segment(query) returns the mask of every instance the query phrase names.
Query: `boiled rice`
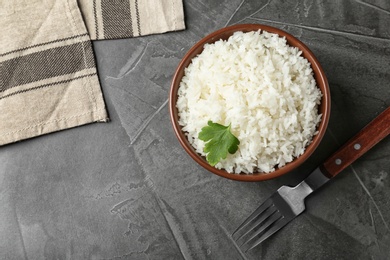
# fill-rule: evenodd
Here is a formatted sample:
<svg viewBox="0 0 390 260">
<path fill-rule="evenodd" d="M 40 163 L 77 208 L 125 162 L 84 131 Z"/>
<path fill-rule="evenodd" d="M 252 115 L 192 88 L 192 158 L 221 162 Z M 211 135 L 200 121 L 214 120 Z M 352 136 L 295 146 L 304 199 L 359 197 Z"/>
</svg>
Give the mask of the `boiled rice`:
<svg viewBox="0 0 390 260">
<path fill-rule="evenodd" d="M 227 158 L 219 162 L 215 167 L 233 173 L 273 172 L 276 167 L 281 167 L 303 154 L 306 148 L 316 133 L 316 128 L 321 119 L 317 109 L 322 95 L 316 84 L 309 61 L 301 56 L 301 52 L 298 48 L 289 46 L 285 38 L 272 33 L 259 30 L 255 32 L 236 32 L 227 40 L 220 40 L 212 44 L 206 44 L 202 53 L 195 57 L 186 69 L 178 90 L 177 106 L 179 113 L 179 123 L 183 128 L 190 143 L 200 155 L 207 156 L 203 151 L 205 142 L 198 139 L 198 134 L 209 120 L 226 126 L 231 124 L 231 131 L 240 141 L 239 150 L 234 154 L 228 154 Z"/>
</svg>

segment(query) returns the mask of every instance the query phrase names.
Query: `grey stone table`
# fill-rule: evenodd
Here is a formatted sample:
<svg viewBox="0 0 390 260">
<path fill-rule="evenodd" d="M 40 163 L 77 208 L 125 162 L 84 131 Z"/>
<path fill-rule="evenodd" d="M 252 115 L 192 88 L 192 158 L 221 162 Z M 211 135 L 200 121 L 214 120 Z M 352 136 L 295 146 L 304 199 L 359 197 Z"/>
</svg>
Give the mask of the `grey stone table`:
<svg viewBox="0 0 390 260">
<path fill-rule="evenodd" d="M 328 184 L 308 199 L 306 212 L 260 246 L 247 253 L 241 252 L 231 240 L 230 234 L 257 206 L 282 184 L 294 185 L 308 175 L 311 170 L 390 104 L 390 2 L 386 0 L 355 0 L 333 1 L 307 0 L 298 1 L 214 0 L 184 0 L 187 30 L 183 31 L 131 39 L 94 42 L 100 79 L 111 119 L 110 123 L 92 124 L 32 139 L 0 148 L 0 259 L 390 259 L 390 137 L 384 140 Z M 284 29 L 299 38 L 311 48 L 323 66 L 330 83 L 332 99 L 332 112 L 328 130 L 317 152 L 299 169 L 279 179 L 255 183 L 236 182 L 213 175 L 197 165 L 184 151 L 174 135 L 170 122 L 167 104 L 171 78 L 178 63 L 187 50 L 202 37 L 218 28 L 237 23 L 260 23 Z"/>
</svg>

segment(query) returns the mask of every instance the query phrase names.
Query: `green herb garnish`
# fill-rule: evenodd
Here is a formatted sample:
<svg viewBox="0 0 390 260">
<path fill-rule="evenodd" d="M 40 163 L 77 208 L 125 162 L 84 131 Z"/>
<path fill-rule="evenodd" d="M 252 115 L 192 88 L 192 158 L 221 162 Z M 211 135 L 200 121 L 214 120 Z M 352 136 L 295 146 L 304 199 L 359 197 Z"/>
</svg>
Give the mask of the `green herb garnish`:
<svg viewBox="0 0 390 260">
<path fill-rule="evenodd" d="M 203 127 L 197 138 L 208 143 L 205 144 L 204 152 L 207 153 L 206 159 L 210 164 L 211 166 L 215 166 L 221 159 L 225 159 L 227 157 L 227 153 L 234 154 L 238 150 L 238 146 L 240 142 L 231 132 L 231 123 L 228 127 L 217 123 L 213 123 L 212 121 L 208 121 L 208 126 Z"/>
</svg>

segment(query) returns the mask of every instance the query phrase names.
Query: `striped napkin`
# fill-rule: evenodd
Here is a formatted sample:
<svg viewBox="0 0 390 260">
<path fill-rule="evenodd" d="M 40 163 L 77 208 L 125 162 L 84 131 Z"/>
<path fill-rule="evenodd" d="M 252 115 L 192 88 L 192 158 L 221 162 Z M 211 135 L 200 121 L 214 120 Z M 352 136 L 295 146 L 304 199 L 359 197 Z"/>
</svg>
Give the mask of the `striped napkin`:
<svg viewBox="0 0 390 260">
<path fill-rule="evenodd" d="M 93 122 L 107 122 L 108 118 L 98 77 L 91 40 L 125 38 L 184 29 L 184 20 L 182 0 L 16 0 L 0 1 L 0 26 L 2 33 L 0 40 L 0 146 L 21 140 Z"/>
</svg>

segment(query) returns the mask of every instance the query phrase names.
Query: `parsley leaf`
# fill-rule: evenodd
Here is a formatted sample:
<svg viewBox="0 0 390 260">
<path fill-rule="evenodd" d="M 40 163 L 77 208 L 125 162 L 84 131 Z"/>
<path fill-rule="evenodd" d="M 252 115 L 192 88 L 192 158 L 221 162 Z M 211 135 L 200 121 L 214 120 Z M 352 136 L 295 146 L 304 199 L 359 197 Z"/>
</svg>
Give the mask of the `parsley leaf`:
<svg viewBox="0 0 390 260">
<path fill-rule="evenodd" d="M 212 121 L 208 121 L 208 125 L 202 128 L 198 136 L 199 139 L 206 142 L 204 149 L 204 152 L 207 153 L 206 159 L 210 164 L 211 166 L 215 166 L 221 159 L 225 159 L 227 157 L 227 153 L 234 154 L 238 150 L 238 146 L 240 142 L 231 132 L 231 123 L 228 127 L 217 123 L 213 123 Z"/>
</svg>

